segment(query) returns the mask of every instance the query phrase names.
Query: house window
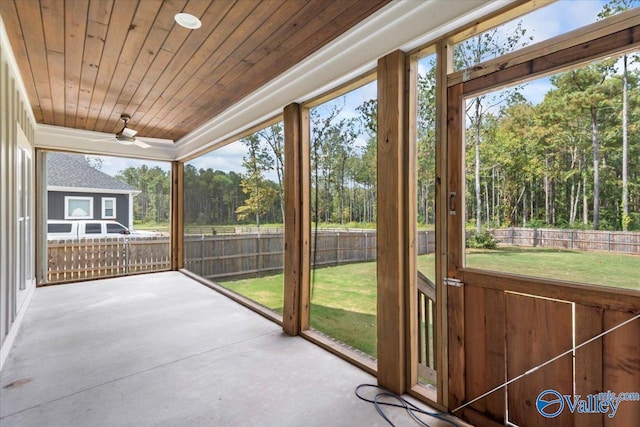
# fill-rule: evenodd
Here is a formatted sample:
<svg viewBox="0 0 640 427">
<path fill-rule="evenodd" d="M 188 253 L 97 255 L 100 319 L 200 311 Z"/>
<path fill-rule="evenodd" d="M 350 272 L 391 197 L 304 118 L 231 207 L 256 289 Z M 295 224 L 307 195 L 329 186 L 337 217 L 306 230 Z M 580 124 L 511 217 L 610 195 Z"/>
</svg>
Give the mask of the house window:
<svg viewBox="0 0 640 427">
<path fill-rule="evenodd" d="M 116 219 L 116 198 L 102 198 L 102 219 Z"/>
<path fill-rule="evenodd" d="M 65 196 L 65 219 L 93 219 L 93 197 L 85 197 Z"/>
</svg>

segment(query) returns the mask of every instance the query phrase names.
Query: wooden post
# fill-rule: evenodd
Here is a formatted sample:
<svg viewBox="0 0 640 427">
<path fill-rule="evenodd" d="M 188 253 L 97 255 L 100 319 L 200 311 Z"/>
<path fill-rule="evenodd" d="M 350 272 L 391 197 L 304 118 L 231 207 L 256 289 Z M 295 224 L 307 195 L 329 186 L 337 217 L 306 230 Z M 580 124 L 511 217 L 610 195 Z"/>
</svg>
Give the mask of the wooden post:
<svg viewBox="0 0 640 427">
<path fill-rule="evenodd" d="M 47 207 L 48 203 L 47 194 L 47 178 L 46 165 L 48 152 L 40 150 L 36 150 L 35 160 L 35 166 L 36 174 L 35 179 L 36 187 L 36 230 L 35 237 L 36 282 L 37 286 L 46 284 L 48 280 L 48 253 L 47 230 Z"/>
<path fill-rule="evenodd" d="M 447 112 L 448 117 L 447 136 L 447 169 L 447 237 L 447 278 L 458 278 L 458 269 L 464 266 L 465 245 L 464 178 L 464 117 L 463 84 L 459 84 L 448 89 Z M 466 393 L 465 386 L 465 303 L 463 287 L 447 286 L 448 351 L 448 391 L 447 402 L 450 409 L 457 407 L 464 401 Z"/>
<path fill-rule="evenodd" d="M 184 268 L 184 195 L 184 163 L 179 161 L 173 161 L 171 175 L 172 182 L 171 189 L 171 270 L 178 270 Z"/>
<path fill-rule="evenodd" d="M 309 149 L 310 142 L 309 133 L 309 115 L 307 110 L 295 103 L 284 107 L 284 157 L 285 212 L 284 225 L 285 242 L 284 257 L 284 289 L 283 330 L 290 335 L 296 335 L 309 327 L 310 241 L 310 221 L 309 170 L 310 166 Z"/>
<path fill-rule="evenodd" d="M 448 153 L 447 130 L 448 113 L 447 108 L 447 74 L 453 70 L 453 43 L 442 41 L 436 44 L 436 103 L 439 107 L 437 111 L 436 130 L 436 222 L 434 250 L 436 254 L 436 315 L 436 346 L 435 355 L 437 370 L 437 401 L 445 407 L 448 407 L 448 330 L 447 311 L 448 299 L 447 290 L 444 282 L 448 269 L 448 232 L 449 197 L 448 182 Z"/>
<path fill-rule="evenodd" d="M 407 390 L 408 343 L 413 342 L 407 317 L 408 289 L 410 264 L 408 260 L 411 246 L 415 250 L 415 235 L 409 235 L 411 212 L 409 208 L 409 181 L 414 178 L 409 161 L 408 127 L 406 121 L 408 108 L 406 87 L 407 65 L 405 53 L 398 50 L 378 60 L 378 114 L 377 177 L 378 198 L 377 221 L 377 285 L 378 383 L 396 393 L 403 393 Z"/>
</svg>

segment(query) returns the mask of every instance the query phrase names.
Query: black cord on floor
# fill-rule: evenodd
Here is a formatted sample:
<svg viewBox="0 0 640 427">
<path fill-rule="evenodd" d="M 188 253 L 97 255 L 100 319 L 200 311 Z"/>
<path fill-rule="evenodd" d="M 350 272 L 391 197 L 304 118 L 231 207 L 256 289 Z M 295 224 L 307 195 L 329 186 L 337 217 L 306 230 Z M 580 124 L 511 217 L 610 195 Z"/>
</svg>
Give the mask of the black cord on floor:
<svg viewBox="0 0 640 427">
<path fill-rule="evenodd" d="M 396 427 L 383 410 L 382 406 L 387 406 L 401 408 L 405 409 L 411 418 L 419 425 L 425 427 L 430 427 L 425 421 L 419 418 L 416 414 L 426 415 L 443 421 L 457 427 L 461 426 L 448 418 L 447 414 L 436 412 L 430 412 L 422 409 L 398 395 L 380 386 L 371 384 L 361 384 L 356 387 L 355 393 L 358 398 L 369 403 L 373 403 L 378 414 L 391 426 Z M 366 387 L 377 389 L 378 391 L 372 400 L 360 394 L 360 390 Z M 382 401 L 383 398 L 390 398 L 395 399 L 398 403 Z"/>
</svg>

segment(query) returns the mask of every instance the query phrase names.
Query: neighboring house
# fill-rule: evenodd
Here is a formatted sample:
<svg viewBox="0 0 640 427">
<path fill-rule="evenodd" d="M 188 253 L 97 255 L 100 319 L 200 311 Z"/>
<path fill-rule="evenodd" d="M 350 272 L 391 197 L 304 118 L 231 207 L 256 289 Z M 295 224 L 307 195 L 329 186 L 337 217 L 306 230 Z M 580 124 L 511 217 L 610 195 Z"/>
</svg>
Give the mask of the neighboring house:
<svg viewBox="0 0 640 427">
<path fill-rule="evenodd" d="M 114 220 L 130 228 L 133 226 L 133 199 L 140 191 L 129 185 L 90 166 L 83 155 L 78 155 L 52 152 L 47 154 L 47 167 L 48 219 L 70 220 L 81 219 Z"/>
</svg>

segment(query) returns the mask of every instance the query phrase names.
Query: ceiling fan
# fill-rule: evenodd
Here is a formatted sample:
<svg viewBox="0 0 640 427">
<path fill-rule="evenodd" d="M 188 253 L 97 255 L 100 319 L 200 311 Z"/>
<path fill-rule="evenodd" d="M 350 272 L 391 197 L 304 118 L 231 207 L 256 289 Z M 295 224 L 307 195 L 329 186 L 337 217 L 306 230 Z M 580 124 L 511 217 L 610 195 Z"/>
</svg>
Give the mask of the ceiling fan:
<svg viewBox="0 0 640 427">
<path fill-rule="evenodd" d="M 149 148 L 150 145 L 136 138 L 137 131 L 127 127 L 127 124 L 130 119 L 130 115 L 122 113 L 120 117 L 124 124 L 123 128 L 115 134 L 116 141 L 123 145 L 136 145 L 142 148 Z"/>
</svg>

